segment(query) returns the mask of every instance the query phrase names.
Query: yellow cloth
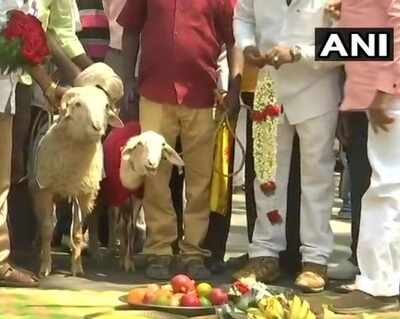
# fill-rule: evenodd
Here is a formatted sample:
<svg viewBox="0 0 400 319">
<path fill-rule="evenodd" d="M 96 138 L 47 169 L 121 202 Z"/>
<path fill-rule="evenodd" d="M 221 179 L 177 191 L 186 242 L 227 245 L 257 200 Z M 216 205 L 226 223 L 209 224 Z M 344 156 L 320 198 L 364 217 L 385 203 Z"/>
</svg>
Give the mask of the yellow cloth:
<svg viewBox="0 0 400 319">
<path fill-rule="evenodd" d="M 211 184 L 210 203 L 210 210 L 225 216 L 229 209 L 231 192 L 230 190 L 232 181 L 232 177 L 229 177 L 230 171 L 230 158 L 232 154 L 234 140 L 232 134 L 229 129 L 226 119 L 219 128 L 217 132 L 214 156 L 214 167 Z"/>
<path fill-rule="evenodd" d="M 241 91 L 244 92 L 255 92 L 257 84 L 258 72 L 259 72 L 258 68 L 247 64 L 245 64 L 242 77 L 241 86 Z"/>
</svg>

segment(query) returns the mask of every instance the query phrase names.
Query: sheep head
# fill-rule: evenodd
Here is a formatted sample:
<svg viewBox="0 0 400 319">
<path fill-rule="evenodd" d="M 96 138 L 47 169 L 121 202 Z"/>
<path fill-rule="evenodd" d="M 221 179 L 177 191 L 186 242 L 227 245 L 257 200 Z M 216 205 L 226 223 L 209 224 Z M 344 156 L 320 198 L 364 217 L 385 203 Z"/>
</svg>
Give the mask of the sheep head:
<svg viewBox="0 0 400 319">
<path fill-rule="evenodd" d="M 123 94 L 123 85 L 122 81 L 119 76 L 115 73 L 111 67 L 104 63 L 99 62 L 91 65 L 82 71 L 76 78 L 73 83 L 75 87 L 92 86 L 98 87 L 102 89 L 108 96 L 112 105 L 116 105 L 118 101 L 122 98 Z"/>
<path fill-rule="evenodd" d="M 162 159 L 168 160 L 171 164 L 179 166 L 184 166 L 184 163 L 182 159 L 178 154 L 166 141 L 164 137 L 152 131 L 146 131 L 139 135 L 131 138 L 126 144 L 122 151 L 120 171 L 120 176 L 123 186 L 129 189 L 133 189 L 138 187 L 137 183 L 138 177 L 156 174 L 159 166 Z"/>
<path fill-rule="evenodd" d="M 88 142 L 90 143 L 100 141 L 102 136 L 105 134 L 108 124 L 114 127 L 123 127 L 122 122 L 110 106 L 109 98 L 104 91 L 95 87 L 87 86 L 85 87 L 78 87 L 69 89 L 64 95 L 61 101 L 61 110 L 60 119 L 58 125 L 70 139 L 81 143 Z"/>
</svg>

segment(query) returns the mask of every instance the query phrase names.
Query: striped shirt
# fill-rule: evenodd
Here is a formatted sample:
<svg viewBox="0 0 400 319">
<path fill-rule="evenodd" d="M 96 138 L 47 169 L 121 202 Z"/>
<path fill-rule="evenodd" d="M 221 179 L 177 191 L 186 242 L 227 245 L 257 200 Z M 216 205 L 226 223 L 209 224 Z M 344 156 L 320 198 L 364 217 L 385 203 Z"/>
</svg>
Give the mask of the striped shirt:
<svg viewBox="0 0 400 319">
<path fill-rule="evenodd" d="M 78 34 L 78 36 L 86 51 L 90 58 L 96 62 L 103 61 L 108 49 L 109 41 L 109 27 L 108 20 L 103 10 L 102 0 L 77 0 L 79 10 L 82 29 Z"/>
</svg>

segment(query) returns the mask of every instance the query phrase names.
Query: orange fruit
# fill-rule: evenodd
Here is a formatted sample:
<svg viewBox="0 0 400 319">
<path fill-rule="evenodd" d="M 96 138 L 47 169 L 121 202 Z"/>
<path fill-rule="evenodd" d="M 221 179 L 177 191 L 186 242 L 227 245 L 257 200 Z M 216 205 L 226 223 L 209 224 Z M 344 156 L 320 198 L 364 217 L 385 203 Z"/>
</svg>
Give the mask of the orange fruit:
<svg viewBox="0 0 400 319">
<path fill-rule="evenodd" d="M 135 288 L 130 291 L 129 291 L 127 299 L 128 299 L 128 303 L 135 304 L 142 304 L 145 296 L 147 292 L 147 289 L 145 288 Z"/>
</svg>

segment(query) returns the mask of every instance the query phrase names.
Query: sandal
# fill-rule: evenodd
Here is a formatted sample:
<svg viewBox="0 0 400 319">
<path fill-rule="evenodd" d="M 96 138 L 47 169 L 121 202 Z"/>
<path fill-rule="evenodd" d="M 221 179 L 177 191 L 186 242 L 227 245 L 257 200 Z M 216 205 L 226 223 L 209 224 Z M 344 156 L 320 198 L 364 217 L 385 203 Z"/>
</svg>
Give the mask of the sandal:
<svg viewBox="0 0 400 319">
<path fill-rule="evenodd" d="M 278 258 L 270 257 L 256 257 L 254 258 L 250 258 L 246 266 L 237 272 L 233 274 L 233 277 L 238 280 L 242 278 L 251 277 L 251 276 L 255 277 L 257 281 L 260 281 L 266 283 L 271 283 L 277 280 L 280 276 L 280 271 L 279 262 Z"/>
<path fill-rule="evenodd" d="M 170 269 L 172 258 L 172 256 L 167 255 L 163 255 L 161 256 L 154 256 L 148 257 L 147 262 L 148 263 L 145 272 L 146 277 L 157 280 L 169 280 L 171 277 L 171 273 Z"/>
<path fill-rule="evenodd" d="M 37 277 L 32 273 L 26 270 L 20 270 L 10 265 L 10 264 L 6 262 L 1 264 L 0 265 L 0 286 L 5 287 L 18 287 L 33 288 L 39 286 L 39 281 Z"/>
<path fill-rule="evenodd" d="M 184 268 L 185 266 L 185 272 L 191 279 L 196 280 L 206 280 L 210 278 L 211 277 L 211 273 L 209 269 L 206 266 L 203 260 L 204 259 L 191 259 L 186 262 Z"/>
</svg>

